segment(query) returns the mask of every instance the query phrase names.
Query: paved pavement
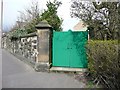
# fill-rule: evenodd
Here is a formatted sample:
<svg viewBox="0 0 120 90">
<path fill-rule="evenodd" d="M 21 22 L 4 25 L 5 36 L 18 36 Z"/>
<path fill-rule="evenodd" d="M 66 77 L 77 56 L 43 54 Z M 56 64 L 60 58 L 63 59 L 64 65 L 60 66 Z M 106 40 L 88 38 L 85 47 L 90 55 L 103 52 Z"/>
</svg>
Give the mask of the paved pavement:
<svg viewBox="0 0 120 90">
<path fill-rule="evenodd" d="M 40 72 L 36 72 L 29 66 L 12 55 L 6 51 L 4 50 L 2 50 L 2 88 L 83 88 L 84 86 L 85 85 L 81 82 L 79 82 L 76 80 L 71 76 L 65 75 L 67 74 L 54 73 Z"/>
</svg>

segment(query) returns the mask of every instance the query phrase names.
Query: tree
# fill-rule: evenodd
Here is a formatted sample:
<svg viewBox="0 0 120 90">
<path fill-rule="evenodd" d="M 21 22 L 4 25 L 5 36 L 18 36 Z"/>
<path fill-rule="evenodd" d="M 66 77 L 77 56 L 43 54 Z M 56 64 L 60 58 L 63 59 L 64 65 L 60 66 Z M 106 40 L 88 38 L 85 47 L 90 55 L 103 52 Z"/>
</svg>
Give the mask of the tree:
<svg viewBox="0 0 120 90">
<path fill-rule="evenodd" d="M 43 21 L 41 20 L 46 20 L 53 28 L 53 30 L 60 31 L 62 30 L 61 25 L 63 20 L 60 18 L 59 17 L 57 14 L 57 10 L 62 3 L 58 1 L 54 0 L 54 2 L 49 1 L 48 3 L 47 1 L 46 7 L 47 5 L 47 10 L 43 10 L 45 11 L 41 14 L 40 20 Z"/>
<path fill-rule="evenodd" d="M 28 33 L 31 33 L 36 31 L 35 26 L 35 25 L 39 23 L 40 19 L 39 21 L 40 13 L 40 11 L 38 6 L 39 6 L 37 1 L 32 1 L 31 5 L 27 8 L 26 7 L 24 12 L 19 11 L 20 13 L 20 17 L 18 17 L 18 21 L 24 24 L 24 29 L 27 30 Z"/>
<path fill-rule="evenodd" d="M 90 30 L 91 36 L 93 36 L 93 38 L 98 39 L 104 39 L 105 36 L 107 36 L 107 39 L 117 39 L 118 37 L 118 31 L 120 28 L 119 21 L 120 23 L 119 19 L 120 15 L 119 11 L 120 9 L 120 2 L 82 2 L 79 0 L 72 0 L 71 11 L 71 15 L 72 17 L 76 17 L 82 20 L 87 24 L 90 26 L 88 27 Z"/>
</svg>

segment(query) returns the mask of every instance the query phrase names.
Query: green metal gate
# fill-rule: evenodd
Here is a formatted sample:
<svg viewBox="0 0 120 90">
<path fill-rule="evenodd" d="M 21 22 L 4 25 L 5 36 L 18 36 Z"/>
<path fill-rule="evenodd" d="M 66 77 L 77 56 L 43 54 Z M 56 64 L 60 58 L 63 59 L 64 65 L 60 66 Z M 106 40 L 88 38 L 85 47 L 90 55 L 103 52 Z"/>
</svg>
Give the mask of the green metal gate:
<svg viewBox="0 0 120 90">
<path fill-rule="evenodd" d="M 53 52 L 52 56 L 53 54 L 52 66 L 61 67 L 65 67 L 80 68 L 86 68 L 87 66 L 87 59 L 85 46 L 87 42 L 88 34 L 88 32 L 87 31 L 83 31 L 73 32 L 70 30 L 66 32 L 53 32 Z"/>
</svg>

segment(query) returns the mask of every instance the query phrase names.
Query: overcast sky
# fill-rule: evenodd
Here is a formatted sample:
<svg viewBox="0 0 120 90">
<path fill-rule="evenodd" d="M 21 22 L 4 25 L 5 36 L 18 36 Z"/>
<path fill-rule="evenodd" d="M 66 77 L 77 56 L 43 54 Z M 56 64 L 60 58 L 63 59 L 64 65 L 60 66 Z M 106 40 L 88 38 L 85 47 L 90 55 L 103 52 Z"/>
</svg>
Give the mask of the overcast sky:
<svg viewBox="0 0 120 90">
<path fill-rule="evenodd" d="M 4 10 L 3 15 L 3 20 L 4 30 L 6 30 L 10 27 L 14 25 L 16 21 L 18 16 L 19 16 L 19 12 L 17 11 L 22 11 L 29 6 L 32 0 L 3 0 L 4 5 L 3 6 L 3 12 Z M 69 29 L 72 29 L 73 26 L 78 23 L 79 20 L 74 18 L 71 18 L 70 15 L 70 7 L 71 3 L 70 1 L 72 0 L 57 0 L 62 2 L 62 5 L 59 7 L 58 12 L 59 17 L 63 18 L 64 21 L 63 22 L 62 26 L 64 30 L 65 31 Z M 49 1 L 47 0 L 36 0 L 39 2 L 39 6 L 41 7 L 39 7 L 42 11 L 42 9 L 46 9 L 46 1 Z M 52 1 L 54 0 L 49 0 Z"/>
</svg>

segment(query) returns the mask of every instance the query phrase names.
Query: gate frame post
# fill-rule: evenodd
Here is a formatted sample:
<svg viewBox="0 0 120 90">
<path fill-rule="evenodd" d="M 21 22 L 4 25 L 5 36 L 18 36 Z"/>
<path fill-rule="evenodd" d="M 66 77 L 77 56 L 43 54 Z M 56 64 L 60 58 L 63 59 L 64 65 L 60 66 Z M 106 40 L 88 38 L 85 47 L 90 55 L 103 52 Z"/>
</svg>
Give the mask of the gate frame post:
<svg viewBox="0 0 120 90">
<path fill-rule="evenodd" d="M 35 70 L 38 71 L 49 71 L 51 65 L 52 59 L 52 28 L 45 19 L 44 21 L 42 21 L 38 24 L 35 26 L 37 31 L 38 44 L 37 47 L 38 45 L 37 49 L 38 53 L 37 58 L 37 62 L 35 66 Z M 44 58 L 40 58 L 43 56 L 40 54 L 43 49 L 43 51 L 45 51 L 45 47 L 43 46 L 42 45 L 42 50 L 40 48 L 41 44 L 40 46 L 41 42 L 45 44 L 44 42 L 40 41 L 42 36 L 43 38 L 48 40 L 48 43 L 46 42 L 48 44 L 47 49 L 48 47 L 47 51 L 48 50 L 47 52 L 50 54 L 47 54 L 43 55 L 47 57 L 47 59 L 43 57 Z M 48 35 L 48 37 L 44 37 L 44 34 Z"/>
</svg>

